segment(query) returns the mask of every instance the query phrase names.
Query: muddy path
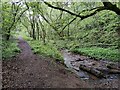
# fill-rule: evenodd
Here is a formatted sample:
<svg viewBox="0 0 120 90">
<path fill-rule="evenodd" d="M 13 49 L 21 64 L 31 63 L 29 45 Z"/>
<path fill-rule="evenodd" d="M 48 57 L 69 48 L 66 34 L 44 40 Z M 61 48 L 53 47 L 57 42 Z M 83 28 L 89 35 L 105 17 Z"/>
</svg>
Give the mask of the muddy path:
<svg viewBox="0 0 120 90">
<path fill-rule="evenodd" d="M 91 87 L 86 82 L 79 79 L 75 74 L 70 72 L 71 71 L 67 71 L 63 65 L 61 64 L 56 63 L 52 58 L 48 58 L 41 56 L 36 55 L 32 53 L 31 49 L 27 42 L 22 39 L 19 39 L 18 41 L 18 45 L 21 50 L 21 53 L 15 57 L 11 58 L 8 60 L 2 62 L 2 74 L 3 78 L 2 82 L 3 84 L 3 88 L 80 88 Z"/>
</svg>

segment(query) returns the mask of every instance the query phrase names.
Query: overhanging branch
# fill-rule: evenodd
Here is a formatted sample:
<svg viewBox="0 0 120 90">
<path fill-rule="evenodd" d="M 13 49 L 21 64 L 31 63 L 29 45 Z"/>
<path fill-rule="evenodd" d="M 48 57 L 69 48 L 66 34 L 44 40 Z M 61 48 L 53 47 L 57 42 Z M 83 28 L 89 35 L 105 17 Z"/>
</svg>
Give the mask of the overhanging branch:
<svg viewBox="0 0 120 90">
<path fill-rule="evenodd" d="M 107 0 L 106 1 L 105 3 L 104 0 L 101 0 L 105 8 L 108 10 L 114 11 L 117 15 L 120 15 L 120 10 L 117 6 L 112 4 L 112 3 Z"/>
<path fill-rule="evenodd" d="M 64 9 L 59 7 L 53 6 L 50 4 L 44 1 L 45 4 L 50 7 L 58 10 L 66 12 L 77 17 L 81 18 L 81 16 L 68 10 Z"/>
<path fill-rule="evenodd" d="M 97 7 L 90 10 L 84 10 L 81 12 L 89 11 L 93 11 L 93 12 L 87 15 L 83 16 L 79 14 L 74 13 L 68 10 L 58 7 L 52 5 L 44 1 L 43 1 L 47 6 L 58 10 L 66 12 L 74 16 L 81 18 L 81 20 L 82 20 L 89 17 L 94 15 L 98 12 L 102 11 L 103 10 L 109 10 L 113 11 L 118 15 L 120 15 L 120 9 L 118 8 L 117 7 L 117 6 L 112 4 L 112 3 L 108 1 L 109 2 L 103 2 L 103 4 L 104 6 Z"/>
</svg>

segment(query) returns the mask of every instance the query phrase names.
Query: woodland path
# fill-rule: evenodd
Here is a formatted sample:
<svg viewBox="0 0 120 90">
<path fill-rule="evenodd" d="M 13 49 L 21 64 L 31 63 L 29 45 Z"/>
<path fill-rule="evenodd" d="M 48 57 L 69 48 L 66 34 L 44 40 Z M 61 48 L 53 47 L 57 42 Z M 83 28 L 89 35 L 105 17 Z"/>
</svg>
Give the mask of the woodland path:
<svg viewBox="0 0 120 90">
<path fill-rule="evenodd" d="M 90 87 L 85 81 L 81 81 L 77 76 L 69 71 L 67 71 L 63 65 L 59 63 L 54 62 L 54 60 L 50 58 L 45 58 L 47 57 L 40 56 L 33 54 L 29 45 L 27 42 L 20 38 L 18 40 L 18 45 L 21 50 L 21 53 L 15 57 L 14 57 L 7 61 L 3 61 L 3 88 L 38 88 L 81 88 Z"/>
<path fill-rule="evenodd" d="M 3 81 L 2 79 L 3 88 L 96 88 L 94 87 L 101 88 L 114 88 L 118 87 L 118 80 L 106 81 L 102 82 L 94 81 L 94 84 L 93 81 L 84 80 L 80 79 L 77 75 L 65 69 L 66 67 L 63 65 L 59 63 L 55 62 L 56 61 L 52 58 L 42 56 L 33 54 L 31 48 L 27 42 L 20 38 L 18 40 L 18 46 L 21 50 L 21 53 L 16 56 L 2 62 L 2 71 Z"/>
</svg>

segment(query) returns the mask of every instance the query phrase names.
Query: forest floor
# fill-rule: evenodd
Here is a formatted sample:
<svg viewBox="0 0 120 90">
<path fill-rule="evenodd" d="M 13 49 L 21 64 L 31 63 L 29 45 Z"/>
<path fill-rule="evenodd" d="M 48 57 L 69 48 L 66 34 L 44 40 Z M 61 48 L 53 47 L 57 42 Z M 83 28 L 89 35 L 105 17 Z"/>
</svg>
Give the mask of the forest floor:
<svg viewBox="0 0 120 90">
<path fill-rule="evenodd" d="M 94 85 L 92 82 L 80 79 L 77 75 L 65 69 L 65 66 L 59 63 L 57 63 L 51 58 L 38 55 L 33 54 L 30 47 L 27 42 L 22 39 L 19 39 L 18 44 L 19 48 L 21 49 L 21 53 L 16 56 L 2 62 L 2 69 L 3 75 L 2 73 L 3 78 L 2 82 L 3 86 L 3 88 L 93 88 L 97 87 L 104 88 L 114 88 L 118 87 L 117 85 L 118 81 L 116 80 L 115 80 L 111 82 L 107 82 L 103 84 L 104 83 L 97 83 L 97 81 Z M 114 84 L 115 83 L 117 84 Z"/>
</svg>

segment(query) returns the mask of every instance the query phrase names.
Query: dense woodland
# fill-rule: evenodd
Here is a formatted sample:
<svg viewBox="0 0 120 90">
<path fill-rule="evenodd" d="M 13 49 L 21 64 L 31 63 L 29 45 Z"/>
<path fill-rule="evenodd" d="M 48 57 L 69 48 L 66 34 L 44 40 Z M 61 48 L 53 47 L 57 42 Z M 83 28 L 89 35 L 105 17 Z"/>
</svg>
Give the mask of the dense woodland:
<svg viewBox="0 0 120 90">
<path fill-rule="evenodd" d="M 32 51 L 35 55 L 41 55 L 45 57 L 49 57 L 54 59 L 54 60 L 59 62 L 64 63 L 64 57 L 62 53 L 60 52 L 63 50 L 68 50 L 68 51 L 78 55 L 83 55 L 99 61 L 100 60 L 104 60 L 112 62 L 120 62 L 120 55 L 119 51 L 120 45 L 119 46 L 120 32 L 120 2 L 111 2 L 111 0 L 106 0 L 106 2 L 103 1 L 105 0 L 101 0 L 101 2 L 73 2 L 70 0 L 66 0 L 66 2 L 49 2 L 42 0 L 39 2 L 27 2 L 23 0 L 20 1 L 12 2 L 2 2 L 1 5 L 1 17 L 2 23 L 0 23 L 1 29 L 0 33 L 2 35 L 0 44 L 2 47 L 2 57 L 3 61 L 9 61 L 11 57 L 12 58 L 13 58 L 17 55 L 23 51 L 18 47 L 19 45 L 19 41 L 17 40 L 21 39 L 28 43 L 31 47 Z M 97 72 L 97 75 L 93 68 L 92 67 L 90 71 L 88 68 L 86 69 L 87 65 L 82 65 L 81 63 L 80 67 L 81 69 L 85 69 L 85 71 L 91 72 L 97 76 L 103 77 L 105 75 L 101 75 L 101 73 Z M 108 72 L 117 73 L 115 72 L 120 73 L 118 68 L 118 71 L 110 71 Z M 113 68 L 110 64 L 108 67 Z"/>
<path fill-rule="evenodd" d="M 76 52 L 83 53 L 89 55 L 93 57 L 106 59 L 117 60 L 119 55 L 117 50 L 119 47 L 118 43 L 119 41 L 118 32 L 119 34 L 120 16 L 119 18 L 120 12 L 120 3 L 118 2 L 69 2 L 71 1 L 65 2 L 43 2 L 45 1 L 37 2 L 27 2 L 21 1 L 19 2 L 3 2 L 2 5 L 2 15 L 2 24 L 1 22 L 2 29 L 1 31 L 2 35 L 2 39 L 3 57 L 5 58 L 10 56 L 17 52 L 18 48 L 14 48 L 15 44 L 15 42 L 10 42 L 14 40 L 12 39 L 18 38 L 18 36 L 22 36 L 25 40 L 29 41 L 34 50 L 35 53 L 44 53 L 59 59 L 60 57 L 59 53 L 58 53 L 60 49 L 68 49 Z M 53 55 L 55 54 L 56 56 Z"/>
</svg>

